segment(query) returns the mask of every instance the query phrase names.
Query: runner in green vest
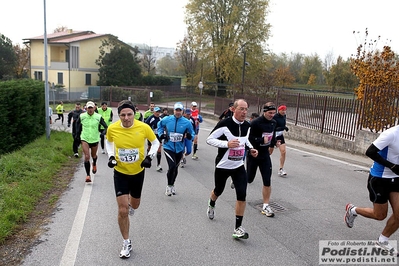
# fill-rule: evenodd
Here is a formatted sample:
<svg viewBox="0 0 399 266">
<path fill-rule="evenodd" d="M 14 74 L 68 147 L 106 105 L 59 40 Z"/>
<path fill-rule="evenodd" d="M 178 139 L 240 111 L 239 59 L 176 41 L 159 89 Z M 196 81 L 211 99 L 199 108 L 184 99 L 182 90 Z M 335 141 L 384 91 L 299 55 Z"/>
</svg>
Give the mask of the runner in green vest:
<svg viewBox="0 0 399 266">
<path fill-rule="evenodd" d="M 100 109 L 97 109 L 99 114 L 101 115 L 105 122 L 108 126 L 110 125 L 112 121 L 113 115 L 112 109 L 107 107 L 107 102 L 102 102 L 101 107 Z M 101 125 L 99 130 L 101 134 L 100 135 L 101 141 L 100 141 L 102 152 L 102 154 L 105 154 L 104 143 L 104 134 L 102 134 L 105 128 Z"/>
<path fill-rule="evenodd" d="M 86 172 L 86 182 L 91 182 L 90 171 L 91 166 L 90 163 L 90 154 L 93 160 L 92 168 L 92 172 L 94 175 L 97 171 L 96 162 L 97 162 L 97 158 L 98 142 L 100 141 L 99 128 L 101 124 L 104 128 L 104 130 L 101 134 L 105 135 L 108 126 L 104 120 L 101 115 L 95 112 L 95 106 L 94 102 L 90 101 L 86 103 L 87 112 L 80 114 L 79 118 L 77 122 L 77 132 L 76 136 L 81 140 L 82 149 L 84 154 L 84 165 Z M 90 150 L 91 148 L 91 154 Z"/>
</svg>

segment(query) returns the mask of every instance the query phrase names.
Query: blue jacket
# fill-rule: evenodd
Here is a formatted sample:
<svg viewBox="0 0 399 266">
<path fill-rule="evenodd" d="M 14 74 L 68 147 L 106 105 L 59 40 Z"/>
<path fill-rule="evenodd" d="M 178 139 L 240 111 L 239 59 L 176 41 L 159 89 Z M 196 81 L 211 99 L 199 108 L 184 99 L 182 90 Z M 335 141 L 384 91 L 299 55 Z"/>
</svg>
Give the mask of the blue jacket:
<svg viewBox="0 0 399 266">
<path fill-rule="evenodd" d="M 191 122 L 187 119 L 183 117 L 178 118 L 177 119 L 175 115 L 171 115 L 164 118 L 158 122 L 157 131 L 159 137 L 166 133 L 168 139 L 164 141 L 163 148 L 174 152 L 179 153 L 184 151 L 184 138 L 186 133 L 190 133 L 193 139 L 195 135 Z"/>
</svg>

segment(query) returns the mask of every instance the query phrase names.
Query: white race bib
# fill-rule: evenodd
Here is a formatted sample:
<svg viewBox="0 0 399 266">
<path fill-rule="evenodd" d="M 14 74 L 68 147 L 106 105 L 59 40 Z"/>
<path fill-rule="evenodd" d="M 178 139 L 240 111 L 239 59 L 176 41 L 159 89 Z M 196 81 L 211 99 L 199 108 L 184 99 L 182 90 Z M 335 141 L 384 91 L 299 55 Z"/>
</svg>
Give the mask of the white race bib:
<svg viewBox="0 0 399 266">
<path fill-rule="evenodd" d="M 173 133 L 175 132 L 169 134 L 169 140 L 172 142 L 181 142 L 183 138 L 183 134 L 179 133 Z"/>
<path fill-rule="evenodd" d="M 120 161 L 126 163 L 133 163 L 137 161 L 140 157 L 138 148 L 130 149 L 122 149 L 122 148 L 118 150 L 119 158 Z"/>
</svg>

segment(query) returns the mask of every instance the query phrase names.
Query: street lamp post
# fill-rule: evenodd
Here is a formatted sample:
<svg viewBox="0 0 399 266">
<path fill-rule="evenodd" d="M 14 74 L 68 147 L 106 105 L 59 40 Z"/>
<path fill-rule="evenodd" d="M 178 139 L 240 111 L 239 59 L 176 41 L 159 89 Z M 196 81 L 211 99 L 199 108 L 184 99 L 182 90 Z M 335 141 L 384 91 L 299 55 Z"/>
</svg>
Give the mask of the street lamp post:
<svg viewBox="0 0 399 266">
<path fill-rule="evenodd" d="M 204 86 L 202 81 L 200 81 L 198 85 L 198 86 L 200 90 L 200 96 L 199 109 L 199 113 L 201 110 L 202 95 L 203 88 Z"/>
<path fill-rule="evenodd" d="M 243 60 L 242 73 L 242 77 L 241 92 L 243 96 L 244 94 L 244 89 L 245 73 L 245 67 L 247 63 L 246 60 L 246 52 L 244 47 L 243 49 Z"/>
</svg>

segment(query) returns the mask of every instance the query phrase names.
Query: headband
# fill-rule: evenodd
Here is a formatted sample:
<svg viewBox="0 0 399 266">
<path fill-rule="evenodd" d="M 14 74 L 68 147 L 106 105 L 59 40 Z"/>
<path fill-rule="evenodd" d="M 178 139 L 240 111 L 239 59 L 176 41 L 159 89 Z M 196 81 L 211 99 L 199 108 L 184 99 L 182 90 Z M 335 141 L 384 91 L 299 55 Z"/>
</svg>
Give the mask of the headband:
<svg viewBox="0 0 399 266">
<path fill-rule="evenodd" d="M 287 110 L 287 107 L 284 105 L 282 105 L 278 107 L 278 111 L 283 110 Z"/>
<path fill-rule="evenodd" d="M 263 112 L 266 112 L 272 110 L 276 110 L 276 107 L 273 105 L 269 106 L 264 106 L 263 108 Z"/>
<path fill-rule="evenodd" d="M 126 103 L 122 104 L 122 105 L 118 107 L 118 114 L 120 114 L 121 110 L 125 108 L 129 108 L 133 110 L 134 114 L 136 112 L 135 107 L 134 105 L 127 103 Z"/>
</svg>

